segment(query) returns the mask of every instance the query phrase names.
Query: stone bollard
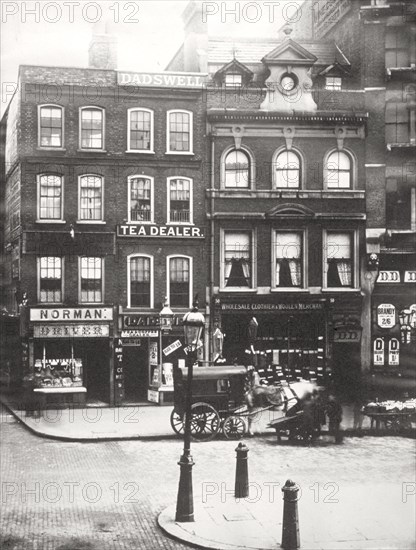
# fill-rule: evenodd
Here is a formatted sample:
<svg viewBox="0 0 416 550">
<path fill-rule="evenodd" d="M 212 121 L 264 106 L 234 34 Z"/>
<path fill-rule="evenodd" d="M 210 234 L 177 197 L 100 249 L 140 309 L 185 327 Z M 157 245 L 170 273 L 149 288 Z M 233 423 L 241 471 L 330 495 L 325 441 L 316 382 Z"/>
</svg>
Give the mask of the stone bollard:
<svg viewBox="0 0 416 550">
<path fill-rule="evenodd" d="M 284 504 L 283 513 L 282 538 L 281 547 L 285 550 L 295 550 L 300 547 L 299 519 L 298 516 L 298 507 L 297 503 L 298 499 L 299 486 L 292 480 L 287 480 L 283 488 L 282 488 Z"/>
<path fill-rule="evenodd" d="M 249 494 L 248 467 L 248 460 L 247 456 L 249 449 L 244 443 L 240 442 L 235 450 L 236 452 L 236 464 L 235 487 L 235 498 L 246 498 Z"/>
</svg>

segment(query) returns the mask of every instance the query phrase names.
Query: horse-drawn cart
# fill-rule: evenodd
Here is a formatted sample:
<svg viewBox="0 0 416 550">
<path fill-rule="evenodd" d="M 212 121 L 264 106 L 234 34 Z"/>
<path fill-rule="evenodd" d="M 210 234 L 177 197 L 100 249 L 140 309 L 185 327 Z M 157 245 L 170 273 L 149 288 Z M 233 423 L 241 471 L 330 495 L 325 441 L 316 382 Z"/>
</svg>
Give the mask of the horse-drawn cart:
<svg viewBox="0 0 416 550">
<path fill-rule="evenodd" d="M 192 399 L 191 436 L 194 440 L 203 441 L 213 439 L 221 429 L 227 439 L 238 439 L 244 436 L 247 430 L 247 423 L 245 418 L 249 414 L 244 401 L 244 389 L 247 370 L 244 366 L 211 366 L 193 368 Z M 171 425 L 176 434 L 182 435 L 184 428 L 187 378 L 188 374 L 188 368 L 180 367 L 174 372 L 174 408 L 171 414 Z"/>
</svg>

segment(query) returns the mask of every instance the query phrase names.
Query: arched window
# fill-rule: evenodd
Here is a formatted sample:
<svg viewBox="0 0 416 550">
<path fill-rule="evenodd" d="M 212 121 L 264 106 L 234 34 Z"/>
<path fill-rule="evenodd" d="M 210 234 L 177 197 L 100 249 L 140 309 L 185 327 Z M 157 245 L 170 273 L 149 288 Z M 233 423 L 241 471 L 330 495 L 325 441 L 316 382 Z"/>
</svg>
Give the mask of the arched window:
<svg viewBox="0 0 416 550">
<path fill-rule="evenodd" d="M 182 307 L 186 308 L 190 307 L 192 279 L 192 265 L 191 258 L 184 256 L 172 256 L 167 258 L 168 278 L 168 292 L 169 302 L 172 307 Z"/>
<path fill-rule="evenodd" d="M 85 222 L 89 221 L 91 222 L 103 220 L 103 179 L 101 176 L 93 175 L 83 175 L 79 177 L 79 214 L 78 219 Z"/>
<path fill-rule="evenodd" d="M 225 188 L 241 188 L 246 189 L 250 187 L 250 158 L 248 154 L 242 150 L 233 149 L 226 154 L 224 161 L 224 184 Z"/>
<path fill-rule="evenodd" d="M 325 184 L 328 189 L 350 189 L 352 186 L 352 164 L 351 157 L 346 153 L 338 150 L 329 154 L 326 160 L 325 167 Z"/>
<path fill-rule="evenodd" d="M 151 256 L 141 255 L 134 255 L 129 257 L 128 258 L 128 307 L 153 307 L 153 259 Z"/>
<path fill-rule="evenodd" d="M 300 188 L 301 184 L 301 160 L 299 155 L 292 150 L 282 150 L 276 157 L 274 161 L 274 174 L 275 188 Z"/>
</svg>

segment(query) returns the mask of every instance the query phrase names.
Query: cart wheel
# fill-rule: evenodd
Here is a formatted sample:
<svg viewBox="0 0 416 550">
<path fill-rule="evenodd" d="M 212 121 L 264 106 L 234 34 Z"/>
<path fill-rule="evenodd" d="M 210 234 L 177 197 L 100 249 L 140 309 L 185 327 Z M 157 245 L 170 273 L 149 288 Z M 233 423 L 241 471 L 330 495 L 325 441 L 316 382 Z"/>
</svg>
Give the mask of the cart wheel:
<svg viewBox="0 0 416 550">
<path fill-rule="evenodd" d="M 246 423 L 244 419 L 238 416 L 230 416 L 225 419 L 223 426 L 223 432 L 226 438 L 231 440 L 237 440 L 242 438 L 245 434 L 247 430 Z"/>
<path fill-rule="evenodd" d="M 201 402 L 192 405 L 191 410 L 192 414 L 191 421 L 191 436 L 194 441 L 207 441 L 215 437 L 220 427 L 220 419 L 217 411 L 211 405 Z"/>
<path fill-rule="evenodd" d="M 173 409 L 170 416 L 170 420 L 171 426 L 174 432 L 179 435 L 183 435 L 184 431 L 184 416 L 182 416 Z"/>
</svg>

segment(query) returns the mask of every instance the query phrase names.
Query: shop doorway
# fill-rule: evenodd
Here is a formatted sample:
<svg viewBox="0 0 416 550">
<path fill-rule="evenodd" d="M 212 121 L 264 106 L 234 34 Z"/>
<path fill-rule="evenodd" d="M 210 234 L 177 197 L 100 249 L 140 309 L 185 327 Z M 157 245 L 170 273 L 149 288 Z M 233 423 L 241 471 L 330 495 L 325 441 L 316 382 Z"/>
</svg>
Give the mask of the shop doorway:
<svg viewBox="0 0 416 550">
<path fill-rule="evenodd" d="M 82 363 L 83 377 L 84 385 L 87 389 L 87 401 L 106 404 L 110 403 L 110 385 L 109 356 L 110 352 L 109 347 L 109 343 L 107 339 L 84 339 L 82 340 L 74 340 L 74 356 L 81 359 Z"/>
<path fill-rule="evenodd" d="M 140 346 L 127 346 L 123 348 L 123 367 L 124 379 L 125 401 L 127 403 L 147 402 L 148 378 L 148 346 L 144 344 Z"/>
</svg>

